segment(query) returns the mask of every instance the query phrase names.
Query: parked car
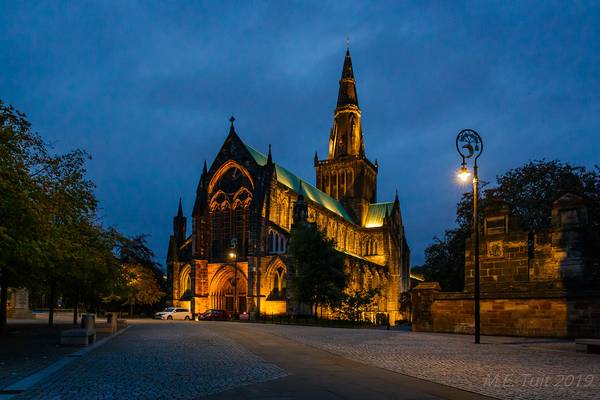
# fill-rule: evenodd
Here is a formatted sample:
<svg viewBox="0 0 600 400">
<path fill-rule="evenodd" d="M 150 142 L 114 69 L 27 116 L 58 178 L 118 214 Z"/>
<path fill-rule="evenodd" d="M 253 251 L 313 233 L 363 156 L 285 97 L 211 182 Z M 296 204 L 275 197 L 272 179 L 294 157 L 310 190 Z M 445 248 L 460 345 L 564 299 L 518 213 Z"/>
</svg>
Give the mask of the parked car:
<svg viewBox="0 0 600 400">
<path fill-rule="evenodd" d="M 229 320 L 229 316 L 226 310 L 219 310 L 211 309 L 199 315 L 198 320 L 226 321 Z"/>
<path fill-rule="evenodd" d="M 168 307 L 164 311 L 155 313 L 154 319 L 169 320 L 192 320 L 192 315 L 190 310 L 184 308 Z"/>
</svg>

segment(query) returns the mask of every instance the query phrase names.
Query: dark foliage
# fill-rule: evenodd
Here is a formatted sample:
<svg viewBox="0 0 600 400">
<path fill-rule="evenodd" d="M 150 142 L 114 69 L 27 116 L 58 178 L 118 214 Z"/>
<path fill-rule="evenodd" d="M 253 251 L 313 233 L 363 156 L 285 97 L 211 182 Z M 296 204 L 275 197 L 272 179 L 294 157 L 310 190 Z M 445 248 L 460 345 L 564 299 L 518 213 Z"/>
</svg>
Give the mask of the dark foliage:
<svg viewBox="0 0 600 400">
<path fill-rule="evenodd" d="M 318 306 L 328 306 L 332 308 L 337 307 L 342 300 L 347 282 L 347 277 L 344 271 L 344 258 L 343 254 L 335 250 L 334 242 L 330 240 L 313 224 L 307 224 L 296 227 L 292 230 L 289 253 L 295 259 L 295 272 L 292 276 L 292 291 L 295 299 L 300 302 L 314 307 L 316 313 Z"/>
<path fill-rule="evenodd" d="M 551 211 L 553 202 L 566 193 L 572 193 L 582 196 L 586 201 L 590 225 L 588 249 L 592 252 L 599 247 L 596 240 L 600 226 L 600 170 L 597 166 L 592 170 L 557 161 L 536 160 L 528 163 L 518 168 L 512 169 L 497 177 L 497 183 L 495 187 L 483 190 L 480 202 L 482 211 L 491 201 L 501 201 L 507 203 L 515 215 L 519 217 L 523 228 L 532 232 L 539 232 L 551 227 Z M 472 192 L 464 194 L 457 206 L 456 220 L 458 228 L 446 231 L 443 239 L 435 238 L 435 242 L 425 250 L 425 263 L 419 269 L 428 281 L 439 281 L 443 291 L 462 290 L 464 279 L 464 265 L 465 239 L 472 233 L 473 219 Z M 483 212 L 479 216 L 483 219 Z"/>
</svg>

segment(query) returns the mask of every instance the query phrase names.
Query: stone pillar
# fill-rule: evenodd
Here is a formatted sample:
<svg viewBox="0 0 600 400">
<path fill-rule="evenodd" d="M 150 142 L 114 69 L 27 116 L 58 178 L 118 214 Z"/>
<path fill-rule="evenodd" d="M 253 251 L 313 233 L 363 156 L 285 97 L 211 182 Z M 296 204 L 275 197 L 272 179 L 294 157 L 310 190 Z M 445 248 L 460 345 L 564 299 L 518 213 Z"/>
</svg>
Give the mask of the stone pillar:
<svg viewBox="0 0 600 400">
<path fill-rule="evenodd" d="M 9 317 L 17 319 L 34 319 L 35 317 L 31 311 L 29 305 L 29 293 L 27 289 L 23 288 L 19 288 L 17 289 L 13 289 L 11 295 L 10 300 L 11 306 L 9 309 Z"/>
<path fill-rule="evenodd" d="M 257 288 L 257 277 L 256 273 L 257 269 L 257 262 L 256 257 L 248 257 L 247 266 L 248 285 L 247 292 L 247 311 L 253 315 L 255 315 L 257 308 L 257 295 L 258 297 Z"/>
<path fill-rule="evenodd" d="M 552 214 L 552 223 L 553 227 L 552 238 L 552 249 L 554 257 L 559 261 L 560 274 L 562 278 L 583 278 L 585 261 L 584 257 L 585 235 L 584 228 L 588 221 L 587 209 L 582 198 L 576 194 L 567 193 L 553 203 Z"/>
<path fill-rule="evenodd" d="M 412 313 L 412 331 L 433 331 L 433 326 L 432 305 L 438 292 L 442 289 L 441 288 L 438 282 L 422 282 L 413 289 L 411 293 Z"/>
</svg>

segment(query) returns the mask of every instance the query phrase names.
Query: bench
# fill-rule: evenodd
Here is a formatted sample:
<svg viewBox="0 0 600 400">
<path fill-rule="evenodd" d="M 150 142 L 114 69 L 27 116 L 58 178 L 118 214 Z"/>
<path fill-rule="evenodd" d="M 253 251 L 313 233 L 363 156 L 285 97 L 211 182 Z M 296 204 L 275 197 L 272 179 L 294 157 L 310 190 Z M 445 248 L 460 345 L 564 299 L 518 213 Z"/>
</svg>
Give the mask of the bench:
<svg viewBox="0 0 600 400">
<path fill-rule="evenodd" d="M 576 342 L 576 352 L 583 352 L 596 354 L 600 354 L 600 339 L 576 339 L 575 344 Z"/>
<path fill-rule="evenodd" d="M 61 345 L 81 345 L 86 346 L 96 341 L 96 335 L 95 318 L 93 314 L 83 314 L 82 319 L 81 328 L 77 329 L 66 330 L 61 332 L 61 337 L 60 341 Z"/>
</svg>

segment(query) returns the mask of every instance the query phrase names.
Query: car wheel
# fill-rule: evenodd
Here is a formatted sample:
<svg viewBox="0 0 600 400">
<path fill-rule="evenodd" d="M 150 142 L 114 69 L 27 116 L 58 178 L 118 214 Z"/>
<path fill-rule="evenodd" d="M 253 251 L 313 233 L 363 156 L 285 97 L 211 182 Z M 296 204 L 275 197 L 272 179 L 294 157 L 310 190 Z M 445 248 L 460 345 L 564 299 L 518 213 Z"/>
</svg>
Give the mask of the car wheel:
<svg viewBox="0 0 600 400">
<path fill-rule="evenodd" d="M 184 320 L 190 320 L 189 316 L 185 316 Z"/>
<path fill-rule="evenodd" d="M 167 320 L 171 320 L 174 318 L 172 316 L 168 316 L 167 319 Z"/>
</svg>

